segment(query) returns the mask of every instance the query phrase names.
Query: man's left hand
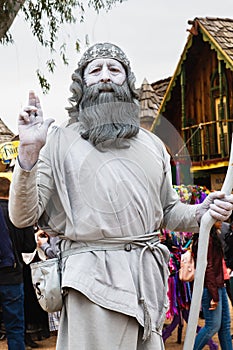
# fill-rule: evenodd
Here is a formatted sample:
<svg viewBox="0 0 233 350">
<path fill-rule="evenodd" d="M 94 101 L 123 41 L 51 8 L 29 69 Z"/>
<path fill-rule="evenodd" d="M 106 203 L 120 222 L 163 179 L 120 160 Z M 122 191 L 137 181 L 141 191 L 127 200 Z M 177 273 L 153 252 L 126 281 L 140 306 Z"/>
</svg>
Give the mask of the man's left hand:
<svg viewBox="0 0 233 350">
<path fill-rule="evenodd" d="M 210 214 L 214 219 L 215 219 L 219 221 L 225 221 L 231 216 L 233 208 L 233 194 L 229 195 L 225 195 L 223 192 L 217 191 L 209 194 L 205 200 L 203 202 L 197 209 L 196 216 L 197 217 L 197 221 L 200 223 L 201 218 L 205 213 L 208 209 Z"/>
</svg>

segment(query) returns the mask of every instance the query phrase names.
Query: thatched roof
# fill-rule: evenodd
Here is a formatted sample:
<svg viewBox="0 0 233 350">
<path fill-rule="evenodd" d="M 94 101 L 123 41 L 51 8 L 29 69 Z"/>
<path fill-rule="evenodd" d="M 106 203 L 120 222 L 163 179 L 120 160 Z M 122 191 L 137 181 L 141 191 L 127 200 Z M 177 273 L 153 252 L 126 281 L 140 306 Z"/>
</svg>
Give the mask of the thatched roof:
<svg viewBox="0 0 233 350">
<path fill-rule="evenodd" d="M 0 144 L 6 142 L 11 141 L 15 136 L 15 135 L 6 125 L 0 117 Z"/>
<path fill-rule="evenodd" d="M 141 124 L 146 123 L 150 124 L 151 125 L 155 119 L 156 119 L 158 110 L 161 103 L 167 87 L 171 78 L 160 80 L 151 84 L 149 84 L 146 78 L 145 78 L 138 92 L 139 92 L 140 112 L 140 118 Z"/>
<path fill-rule="evenodd" d="M 150 118 L 154 119 L 159 105 L 157 97 L 155 92 L 152 87 L 148 82 L 145 78 L 141 86 L 139 94 L 140 108 L 140 119 L 146 118 Z"/>
<path fill-rule="evenodd" d="M 217 18 L 208 17 L 204 18 L 197 18 L 193 21 L 189 21 L 189 24 L 193 24 L 195 29 L 195 25 L 201 27 L 203 31 L 203 38 L 208 41 L 212 44 L 212 48 L 218 50 L 218 54 L 222 54 L 224 57 L 224 54 L 229 58 L 228 63 L 233 64 L 233 19 L 227 18 Z M 206 33 L 206 37 L 204 36 Z"/>
</svg>

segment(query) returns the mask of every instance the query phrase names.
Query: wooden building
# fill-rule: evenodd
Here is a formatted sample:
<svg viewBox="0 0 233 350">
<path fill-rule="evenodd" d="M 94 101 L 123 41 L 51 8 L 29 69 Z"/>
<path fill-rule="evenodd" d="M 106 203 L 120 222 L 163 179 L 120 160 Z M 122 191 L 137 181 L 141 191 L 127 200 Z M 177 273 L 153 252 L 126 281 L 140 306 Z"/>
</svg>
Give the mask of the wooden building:
<svg viewBox="0 0 233 350">
<path fill-rule="evenodd" d="M 231 142 L 233 115 L 233 19 L 209 18 L 196 18 L 188 23 L 192 26 L 188 29 L 190 33 L 174 74 L 170 81 L 151 127 L 151 131 L 159 135 L 169 148 L 175 161 L 183 167 L 189 167 L 195 183 L 213 189 L 219 189 L 224 179 L 228 164 Z M 191 181 L 184 178 L 183 183 Z"/>
</svg>

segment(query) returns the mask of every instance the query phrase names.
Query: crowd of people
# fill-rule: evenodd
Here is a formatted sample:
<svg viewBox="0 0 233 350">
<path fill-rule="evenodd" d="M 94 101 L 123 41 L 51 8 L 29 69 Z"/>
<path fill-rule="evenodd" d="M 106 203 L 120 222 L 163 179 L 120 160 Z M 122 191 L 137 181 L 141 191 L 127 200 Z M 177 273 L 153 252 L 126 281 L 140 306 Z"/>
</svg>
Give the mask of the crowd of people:
<svg viewBox="0 0 233 350">
<path fill-rule="evenodd" d="M 1 238 L 0 253 L 0 328 L 1 340 L 7 338 L 8 348 L 11 350 L 24 350 L 26 345 L 32 348 L 38 348 L 39 344 L 34 341 L 35 339 L 40 340 L 50 337 L 50 332 L 57 331 L 59 323 L 59 314 L 51 315 L 44 311 L 40 306 L 32 283 L 30 263 L 43 259 L 47 259 L 56 256 L 56 237 L 50 238 L 48 234 L 36 226 L 31 226 L 21 229 L 14 226 L 9 218 L 8 209 L 8 204 L 10 184 L 10 180 L 5 177 L 0 177 L 0 234 Z"/>
<path fill-rule="evenodd" d="M 159 240 L 161 228 L 176 231 L 198 232 L 201 218 L 208 210 L 215 220 L 224 221 L 229 220 L 233 207 L 233 196 L 218 191 L 210 193 L 203 202 L 197 205 L 181 203 L 172 185 L 170 163 L 170 157 L 163 142 L 156 136 L 140 127 L 138 99 L 134 76 L 125 53 L 116 45 L 109 43 L 97 43 L 85 52 L 72 76 L 70 107 L 66 108 L 70 117 L 65 125 L 49 128 L 54 119 L 44 119 L 39 99 L 32 90 L 29 94 L 29 103 L 19 115 L 18 125 L 20 145 L 10 188 L 9 209 L 10 220 L 15 227 L 28 231 L 32 244 L 30 248 L 20 247 L 20 278 L 15 282 L 22 298 L 18 304 L 20 323 L 14 318 L 12 306 L 9 313 L 3 298 L 7 285 L 14 295 L 16 286 L 8 285 L 9 281 L 0 286 L 0 294 L 9 350 L 20 350 L 25 348 L 25 332 L 34 322 L 29 311 L 25 311 L 23 304 L 23 268 L 22 253 L 32 253 L 24 266 L 28 270 L 27 265 L 39 258 L 42 249 L 48 259 L 54 248 L 48 246 L 54 235 L 59 242 L 60 253 L 71 252 L 61 261 L 63 304 L 59 320 L 59 327 L 56 350 L 86 349 L 91 350 L 155 350 L 164 349 L 162 331 L 167 309 L 167 303 L 169 250 Z M 215 313 L 221 306 L 217 295 L 211 297 L 215 303 Z M 36 223 L 42 229 L 35 241 L 34 228 Z M 48 325 L 43 330 L 45 337 L 48 333 Z M 13 260 L 9 268 L 14 269 Z M 34 255 L 36 240 L 37 248 Z M 41 327 L 42 322 L 35 327 Z"/>
</svg>

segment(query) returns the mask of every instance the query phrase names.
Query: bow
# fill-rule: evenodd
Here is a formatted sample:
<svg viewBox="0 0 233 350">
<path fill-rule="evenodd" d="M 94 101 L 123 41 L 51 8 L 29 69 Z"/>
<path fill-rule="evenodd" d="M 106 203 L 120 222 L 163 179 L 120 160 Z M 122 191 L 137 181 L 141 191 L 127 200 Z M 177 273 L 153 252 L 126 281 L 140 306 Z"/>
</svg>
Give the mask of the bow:
<svg viewBox="0 0 233 350">
<path fill-rule="evenodd" d="M 201 217 L 199 236 L 199 243 L 198 248 L 196 269 L 193 290 L 188 322 L 187 327 L 183 350 L 188 350 L 193 349 L 198 321 L 202 295 L 203 291 L 203 287 L 206 267 L 207 263 L 207 254 L 209 238 L 210 231 L 212 227 L 216 220 L 210 216 L 209 210 Z M 233 136 L 232 134 L 231 151 L 227 173 L 221 190 L 223 192 L 227 195 L 231 194 L 233 186 Z"/>
</svg>

